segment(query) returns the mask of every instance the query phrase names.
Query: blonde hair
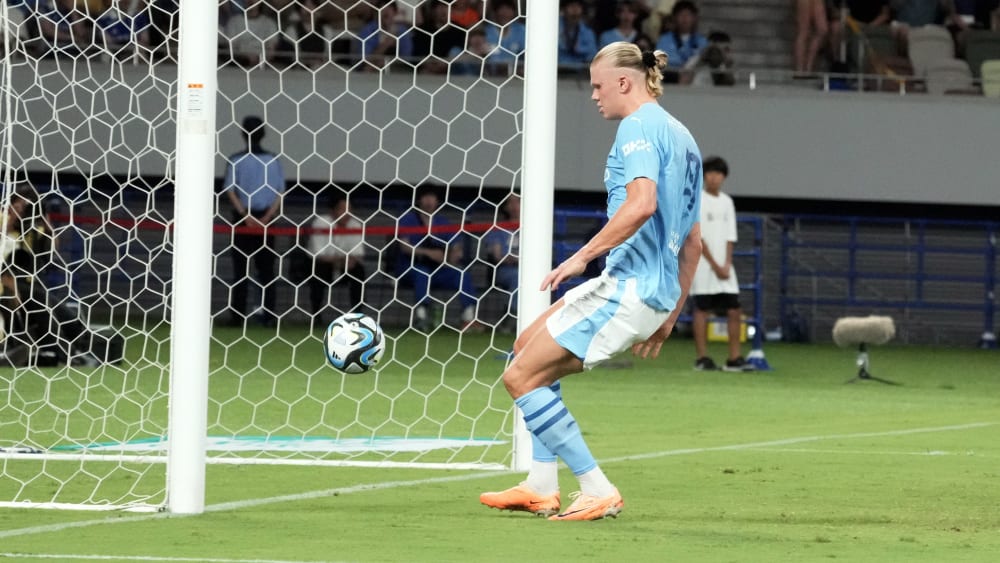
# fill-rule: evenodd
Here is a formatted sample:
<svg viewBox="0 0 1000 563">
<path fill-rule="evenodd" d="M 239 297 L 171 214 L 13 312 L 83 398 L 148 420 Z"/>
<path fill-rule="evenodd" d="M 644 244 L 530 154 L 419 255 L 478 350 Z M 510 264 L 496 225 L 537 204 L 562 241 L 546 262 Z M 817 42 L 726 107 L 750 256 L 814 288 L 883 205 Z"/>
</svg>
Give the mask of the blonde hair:
<svg viewBox="0 0 1000 563">
<path fill-rule="evenodd" d="M 601 49 L 593 59 L 592 64 L 606 60 L 615 68 L 630 69 L 643 73 L 646 78 L 646 89 L 654 97 L 659 97 L 663 91 L 662 82 L 663 78 L 662 71 L 667 65 L 668 57 L 666 53 L 660 50 L 643 52 L 633 43 L 619 41 L 610 44 Z"/>
</svg>

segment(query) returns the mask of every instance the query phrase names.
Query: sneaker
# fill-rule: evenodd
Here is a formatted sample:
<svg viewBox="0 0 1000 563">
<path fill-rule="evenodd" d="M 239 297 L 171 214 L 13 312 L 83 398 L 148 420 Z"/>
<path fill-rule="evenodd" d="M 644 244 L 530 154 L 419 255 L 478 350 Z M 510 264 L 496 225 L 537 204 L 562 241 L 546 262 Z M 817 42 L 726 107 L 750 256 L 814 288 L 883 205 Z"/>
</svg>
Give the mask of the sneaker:
<svg viewBox="0 0 1000 563">
<path fill-rule="evenodd" d="M 487 506 L 503 510 L 520 511 L 526 511 L 541 516 L 550 516 L 558 513 L 560 506 L 560 495 L 558 491 L 550 495 L 541 495 L 523 483 L 519 485 L 500 492 L 488 492 L 480 494 L 480 502 Z"/>
<path fill-rule="evenodd" d="M 734 359 L 727 360 L 723 370 L 729 372 L 752 372 L 756 369 L 754 365 L 748 362 L 741 356 Z"/>
<path fill-rule="evenodd" d="M 603 497 L 594 497 L 577 492 L 571 493 L 572 503 L 563 513 L 548 517 L 553 521 L 595 520 L 607 517 L 617 517 L 623 508 L 625 502 L 616 488 L 611 496 Z"/>
<path fill-rule="evenodd" d="M 702 371 L 714 371 L 719 369 L 718 367 L 712 359 L 708 357 L 701 357 L 696 360 L 694 367 L 695 370 Z"/>
</svg>

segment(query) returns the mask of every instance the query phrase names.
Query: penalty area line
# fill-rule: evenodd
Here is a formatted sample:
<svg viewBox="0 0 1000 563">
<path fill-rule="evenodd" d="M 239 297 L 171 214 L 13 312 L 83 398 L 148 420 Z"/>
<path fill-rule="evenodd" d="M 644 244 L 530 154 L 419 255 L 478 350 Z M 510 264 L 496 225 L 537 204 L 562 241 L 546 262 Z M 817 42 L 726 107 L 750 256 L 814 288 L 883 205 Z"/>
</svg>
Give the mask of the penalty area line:
<svg viewBox="0 0 1000 563">
<path fill-rule="evenodd" d="M 808 436 L 719 446 L 670 450 L 602 459 L 599 463 L 606 464 L 721 451 L 747 450 L 776 447 L 837 439 L 853 439 L 875 437 L 900 436 L 914 434 L 966 430 L 998 425 L 1000 422 L 979 422 L 967 424 L 870 432 Z M 228 511 L 281 503 L 317 499 L 332 496 L 440 483 L 468 481 L 510 474 L 510 471 L 491 471 L 443 477 L 370 483 L 292 494 L 222 503 L 206 506 L 205 513 Z M 0 531 L 0 539 L 68 530 L 99 525 L 129 523 L 168 518 L 172 519 L 183 518 L 197 515 L 181 515 L 165 513 L 119 516 L 53 524 Z"/>
</svg>

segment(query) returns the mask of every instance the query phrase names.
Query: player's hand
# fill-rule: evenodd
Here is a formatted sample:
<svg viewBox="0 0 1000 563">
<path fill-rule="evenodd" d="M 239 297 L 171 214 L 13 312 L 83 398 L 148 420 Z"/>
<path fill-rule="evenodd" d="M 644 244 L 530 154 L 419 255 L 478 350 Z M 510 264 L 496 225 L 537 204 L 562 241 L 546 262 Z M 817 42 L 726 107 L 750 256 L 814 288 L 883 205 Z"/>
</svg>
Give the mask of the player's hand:
<svg viewBox="0 0 1000 563">
<path fill-rule="evenodd" d="M 717 277 L 722 280 L 729 279 L 730 275 L 731 267 L 716 267 L 712 269 L 715 271 Z"/>
<path fill-rule="evenodd" d="M 549 288 L 553 290 L 557 289 L 562 282 L 573 277 L 578 276 L 584 272 L 586 268 L 586 262 L 574 255 L 565 261 L 552 271 L 543 279 L 540 290 L 544 291 Z"/>
<path fill-rule="evenodd" d="M 632 346 L 632 351 L 634 355 L 643 359 L 648 358 L 654 359 L 658 357 L 663 343 L 671 334 L 674 324 L 672 321 L 664 324 L 659 328 L 643 342 L 637 343 Z"/>
</svg>

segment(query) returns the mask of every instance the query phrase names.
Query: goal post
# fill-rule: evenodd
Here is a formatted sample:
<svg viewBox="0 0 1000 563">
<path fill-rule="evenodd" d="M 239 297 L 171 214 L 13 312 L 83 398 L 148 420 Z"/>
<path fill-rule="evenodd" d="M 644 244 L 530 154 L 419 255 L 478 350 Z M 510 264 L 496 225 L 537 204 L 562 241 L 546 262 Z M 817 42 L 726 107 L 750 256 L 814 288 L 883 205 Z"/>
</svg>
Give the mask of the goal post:
<svg viewBox="0 0 1000 563">
<path fill-rule="evenodd" d="M 524 132 L 522 144 L 523 156 L 521 237 L 525 240 L 553 240 L 554 179 L 557 106 L 556 102 L 558 41 L 552 30 L 558 28 L 559 5 L 554 2 L 531 2 L 528 7 L 526 30 L 526 43 L 532 47 L 526 53 L 524 96 Z M 526 290 L 521 292 L 518 314 L 518 333 L 523 330 L 550 306 L 550 292 L 534 291 L 548 273 L 552 264 L 552 245 L 540 245 L 521 261 L 520 284 Z M 531 437 L 519 412 L 515 418 L 513 470 L 528 471 L 531 461 Z"/>
<path fill-rule="evenodd" d="M 216 142 L 216 125 L 217 65 L 215 59 L 204 54 L 215 50 L 218 31 L 218 7 L 203 0 L 181 0 L 179 15 L 179 57 L 177 71 L 177 147 L 174 165 L 175 194 L 174 217 L 174 244 L 170 371 L 167 484 L 169 512 L 181 514 L 196 514 L 204 511 L 211 307 L 213 195 Z"/>
<path fill-rule="evenodd" d="M 383 2 L 285 3 L 269 11 L 230 11 L 219 22 L 215 2 L 183 0 L 179 14 L 142 12 L 147 4 L 115 2 L 99 15 L 78 7 L 72 25 L 83 28 L 71 41 L 48 35 L 38 13 L 18 20 L 4 40 L 1 113 L 5 219 L 26 198 L 38 197 L 2 241 L 21 243 L 28 228 L 52 244 L 40 269 L 14 281 L 36 298 L 19 302 L 13 289 L 0 292 L 0 507 L 162 510 L 191 514 L 204 510 L 206 478 L 239 479 L 238 465 L 275 473 L 288 465 L 328 468 L 523 469 L 530 460 L 530 440 L 500 379 L 515 335 L 508 330 L 511 299 L 518 295 L 516 319 L 522 326 L 547 308 L 549 295 L 533 290 L 551 266 L 551 222 L 555 108 L 555 3 L 529 2 L 529 63 L 522 45 L 493 46 L 489 55 L 370 55 L 363 50 L 368 31 L 386 8 Z M 432 286 L 425 302 L 441 313 L 428 328 L 413 324 L 420 299 L 411 274 L 416 264 L 397 250 L 407 236 L 400 218 L 418 208 L 417 190 L 437 186 L 447 224 L 427 234 L 460 256 L 447 267 L 472 283 L 474 330 L 464 330 L 467 291 Z M 379 367 L 363 375 L 343 375 L 326 364 L 319 336 L 333 315 L 357 309 L 375 316 L 387 331 L 387 351 Z M 244 154 L 273 154 L 283 174 L 279 206 L 264 230 L 235 217 L 226 173 Z M 523 197 L 520 237 L 537 241 L 520 261 L 520 292 L 495 280 L 494 242 L 516 232 L 518 217 L 502 219 L 503 201 L 519 190 Z M 318 259 L 315 241 L 331 235 L 358 237 L 359 265 L 339 271 Z M 423 33 L 418 15 L 433 3 L 400 1 L 392 42 Z M 337 195 L 349 199 L 348 225 L 327 226 Z M 243 130 L 249 117 L 259 118 L 263 141 Z M 492 3 L 485 2 L 484 25 L 494 25 Z M 248 234 L 263 241 L 254 249 L 241 246 Z M 247 299 L 237 312 L 233 296 L 241 292 Z"/>
</svg>

